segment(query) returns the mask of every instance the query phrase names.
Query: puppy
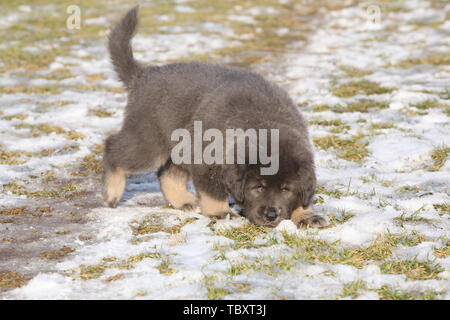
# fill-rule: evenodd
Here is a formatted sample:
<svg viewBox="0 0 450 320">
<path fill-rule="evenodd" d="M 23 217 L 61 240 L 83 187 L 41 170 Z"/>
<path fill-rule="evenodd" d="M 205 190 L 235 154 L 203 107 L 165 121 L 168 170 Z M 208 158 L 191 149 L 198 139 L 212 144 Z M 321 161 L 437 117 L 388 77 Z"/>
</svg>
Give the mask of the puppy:
<svg viewBox="0 0 450 320">
<path fill-rule="evenodd" d="M 258 225 L 275 226 L 284 219 L 291 219 L 299 226 L 323 227 L 326 223 L 325 219 L 311 212 L 311 204 L 316 182 L 312 149 L 305 122 L 287 93 L 257 74 L 224 66 L 195 63 L 173 63 L 161 66 L 141 66 L 134 58 L 130 42 L 138 23 L 137 6 L 126 14 L 110 33 L 108 47 L 114 68 L 127 90 L 128 100 L 121 130 L 106 139 L 103 163 L 103 199 L 109 207 L 116 207 L 124 191 L 126 174 L 153 170 L 159 168 L 158 175 L 162 192 L 169 203 L 176 208 L 189 210 L 198 205 L 205 216 L 224 218 L 230 211 L 228 197 L 232 197 L 243 209 L 244 215 L 253 223 Z M 278 170 L 271 174 L 262 174 L 262 170 L 267 168 L 260 155 L 256 161 L 251 162 L 250 146 L 246 146 L 240 163 L 236 154 L 230 162 L 224 160 L 225 156 L 217 149 L 212 154 L 220 160 L 213 163 L 191 161 L 175 162 L 171 153 L 178 143 L 173 140 L 173 132 L 181 129 L 195 136 L 196 132 L 195 124 L 200 122 L 203 130 L 213 129 L 215 133 L 226 135 L 228 129 L 257 130 L 276 130 L 277 136 L 268 138 L 267 152 L 273 151 L 278 157 Z M 204 152 L 207 146 L 192 141 L 188 149 L 200 148 L 200 152 Z M 197 196 L 187 190 L 188 179 L 193 181 Z"/>
</svg>

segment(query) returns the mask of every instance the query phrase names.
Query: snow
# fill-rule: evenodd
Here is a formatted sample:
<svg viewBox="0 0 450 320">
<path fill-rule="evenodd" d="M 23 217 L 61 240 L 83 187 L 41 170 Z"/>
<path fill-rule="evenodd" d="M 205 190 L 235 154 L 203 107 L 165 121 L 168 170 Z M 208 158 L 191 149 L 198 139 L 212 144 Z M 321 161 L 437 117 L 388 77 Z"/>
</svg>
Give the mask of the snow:
<svg viewBox="0 0 450 320">
<path fill-rule="evenodd" d="M 154 173 L 131 177 L 127 182 L 125 197 L 115 210 L 99 205 L 89 209 L 84 218 L 93 240 L 85 240 L 77 234 L 68 245 L 76 250 L 46 270 L 43 266 L 25 286 L 0 293 L 2 299 L 204 299 L 206 295 L 205 276 L 214 276 L 214 286 L 230 289 L 226 299 L 333 299 L 341 296 L 344 285 L 361 279 L 367 286 L 360 290 L 357 299 L 379 299 L 374 290 L 386 285 L 397 290 L 423 292 L 427 290 L 442 292 L 441 299 L 449 299 L 450 257 L 437 257 L 432 253 L 448 240 L 450 225 L 448 213 L 443 215 L 434 208 L 434 204 L 449 203 L 450 161 L 446 162 L 437 173 L 425 170 L 431 161 L 430 152 L 437 147 L 450 144 L 448 116 L 440 109 L 428 109 L 426 115 L 405 115 L 412 105 L 431 99 L 450 107 L 450 102 L 437 95 L 449 87 L 450 71 L 446 65 L 419 65 L 404 69 L 394 67 L 398 62 L 408 58 L 424 56 L 424 47 L 430 52 L 448 51 L 448 21 L 437 28 L 416 28 L 411 24 L 426 21 L 444 21 L 450 7 L 441 12 L 424 1 L 404 2 L 411 11 L 386 13 L 375 31 L 366 25 L 366 11 L 363 5 L 331 11 L 321 10 L 320 27 L 307 35 L 308 41 L 291 45 L 273 64 L 257 66 L 271 79 L 287 89 L 295 102 L 306 107 L 301 110 L 306 119 L 340 120 L 352 128 L 342 138 L 362 132 L 367 135 L 369 156 L 359 165 L 340 158 L 331 150 L 315 149 L 318 184 L 329 190 L 338 190 L 343 194 L 338 198 L 322 193 L 323 203 L 317 203 L 313 209 L 329 219 L 331 214 L 341 220 L 345 213 L 354 215 L 344 223 L 322 230 L 298 230 L 290 220 L 282 221 L 279 226 L 254 240 L 255 248 L 230 249 L 233 241 L 214 232 L 223 229 L 244 226 L 248 221 L 241 217 L 228 217 L 210 226 L 211 221 L 197 212 L 183 212 L 166 207 Z M 59 175 L 68 175 L 64 165 L 75 165 L 109 134 L 120 127 L 125 99 L 123 92 L 73 90 L 71 86 L 85 84 L 88 75 L 101 74 L 107 77 L 94 83 L 109 88 L 121 87 L 112 69 L 103 40 L 88 46 L 74 46 L 71 54 L 59 57 L 49 65 L 49 71 L 67 67 L 76 77 L 59 81 L 68 88 L 55 95 L 1 94 L 0 100 L 0 146 L 9 151 L 40 152 L 45 149 L 56 149 L 49 157 L 32 157 L 23 165 L 0 165 L 0 204 L 6 207 L 29 205 L 27 197 L 5 191 L 5 186 L 53 170 Z M 306 261 L 297 261 L 291 270 L 277 270 L 276 277 L 262 270 L 248 270 L 231 278 L 227 273 L 231 262 L 250 262 L 262 257 L 287 258 L 293 249 L 281 243 L 264 246 L 271 238 L 281 240 L 284 233 L 341 243 L 344 248 L 367 247 L 378 235 L 388 232 L 399 235 L 415 231 L 428 239 L 413 247 L 401 245 L 394 248 L 392 258 L 399 259 L 435 260 L 444 269 L 435 280 L 410 280 L 403 274 L 382 274 L 378 262 L 370 261 L 360 269 L 349 265 Z M 233 29 L 209 21 L 200 25 L 208 34 L 183 26 L 160 28 L 162 33 L 149 35 L 138 33 L 133 42 L 136 58 L 145 63 L 162 63 L 241 44 Z M 373 72 L 360 78 L 395 88 L 391 93 L 369 96 L 372 100 L 388 102 L 390 108 L 363 113 L 312 112 L 310 106 L 324 104 L 331 106 L 346 105 L 368 95 L 343 98 L 334 96 L 330 88 L 356 79 L 347 77 L 340 68 L 344 64 Z M 131 268 L 108 267 L 97 279 L 83 280 L 78 275 L 81 266 L 101 264 L 105 256 L 125 260 L 133 255 L 157 252 L 162 258 L 148 258 L 135 262 Z M 86 137 L 75 142 L 55 133 L 33 137 L 27 136 L 28 129 L 15 129 L 21 120 L 4 120 L 4 116 L 26 114 L 28 124 L 49 124 L 82 133 Z M 162 231 L 144 235 L 135 235 L 132 227 L 148 218 L 156 219 L 166 228 L 191 220 L 176 234 Z M 242 13 L 242 7 L 234 7 L 227 19 L 255 25 L 255 16 L 263 14 L 277 15 L 278 11 L 271 7 L 255 6 Z M 19 12 L 0 17 L 0 28 L 5 28 L 21 20 L 30 7 L 21 5 Z M 368 134 L 369 123 L 393 122 L 395 126 L 378 134 Z M 177 0 L 174 10 L 181 13 L 195 13 L 187 0 Z M 45 103 L 71 101 L 63 107 L 53 107 L 40 113 L 36 102 Z M 330 134 L 329 127 L 310 125 L 311 136 L 318 137 Z M 13 86 L 24 81 L 1 73 L 0 86 Z M 113 115 L 101 119 L 87 113 L 99 105 Z M 52 85 L 54 81 L 43 78 L 27 79 L 28 86 Z M 398 217 L 408 218 L 415 214 L 431 222 L 398 223 Z M 102 17 L 85 20 L 86 24 L 107 25 L 108 19 Z M 165 258 L 174 273 L 161 273 L 159 269 Z M 15 228 L 9 223 L 0 223 L 0 233 Z M 80 148 L 72 153 L 64 153 L 62 148 L 76 145 Z M 399 192 L 399 188 L 418 186 L 418 191 Z M 245 284 L 249 290 L 233 290 L 233 284 Z M 0 259 L 0 266 L 12 267 L 13 262 Z M 288 28 L 275 30 L 280 36 L 289 33 Z M 99 181 L 95 181 L 96 198 L 100 198 Z M 114 281 L 105 280 L 120 273 L 123 277 Z M 226 247 L 222 259 L 217 247 Z M 32 259 L 31 264 L 39 267 L 41 262 Z M 160 16 L 161 21 L 171 20 L 170 16 Z M 367 123 L 356 123 L 363 118 Z M 66 276 L 71 270 L 76 275 Z M 378 34 L 382 40 L 373 40 Z"/>
</svg>

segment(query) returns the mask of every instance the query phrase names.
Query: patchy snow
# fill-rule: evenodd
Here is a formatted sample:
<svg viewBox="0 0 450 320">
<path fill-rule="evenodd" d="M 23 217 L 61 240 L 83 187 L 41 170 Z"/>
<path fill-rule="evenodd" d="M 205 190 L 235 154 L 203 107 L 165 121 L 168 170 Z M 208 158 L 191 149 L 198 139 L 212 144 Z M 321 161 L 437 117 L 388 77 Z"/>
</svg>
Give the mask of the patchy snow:
<svg viewBox="0 0 450 320">
<path fill-rule="evenodd" d="M 357 299 L 378 299 L 377 290 L 385 286 L 404 292 L 439 292 L 438 298 L 449 299 L 450 256 L 435 256 L 436 250 L 447 245 L 450 227 L 448 212 L 442 213 L 436 205 L 449 204 L 450 163 L 448 159 L 437 172 L 426 170 L 432 162 L 430 152 L 437 147 L 450 144 L 448 115 L 443 108 L 427 109 L 424 115 L 412 105 L 432 100 L 449 108 L 448 92 L 446 100 L 439 94 L 448 90 L 450 71 L 447 65 L 420 64 L 405 68 L 395 66 L 401 61 L 449 51 L 448 23 L 444 21 L 450 7 L 441 12 L 424 1 L 414 1 L 415 5 L 402 1 L 409 11 L 384 13 L 376 28 L 367 24 L 366 8 L 362 5 L 330 11 L 323 9 L 311 22 L 315 30 L 307 35 L 307 41 L 291 45 L 284 54 L 268 64 L 255 67 L 287 89 L 307 120 L 339 120 L 350 128 L 336 135 L 344 139 L 363 133 L 369 155 L 361 163 L 345 161 L 332 149 L 325 150 L 315 147 L 318 184 L 326 189 L 316 195 L 315 212 L 338 221 L 330 228 L 318 230 L 298 230 L 291 221 L 284 221 L 276 228 L 260 235 L 252 242 L 255 247 L 233 248 L 233 240 L 217 234 L 221 231 L 246 226 L 247 220 L 241 217 L 229 217 L 212 225 L 211 221 L 197 212 L 183 212 L 167 208 L 154 173 L 133 176 L 128 179 L 124 197 L 117 209 L 104 208 L 100 202 L 99 181 L 91 177 L 82 182 L 96 200 L 85 209 L 84 220 L 66 240 L 54 239 L 48 230 L 62 232 L 73 222 L 59 221 L 56 212 L 43 230 L 27 219 L 25 229 L 7 221 L 0 223 L 0 254 L 10 247 L 9 238 L 44 237 L 35 243 L 57 249 L 66 244 L 75 250 L 62 259 L 44 263 L 39 257 L 23 258 L 14 254 L 4 260 L 0 255 L 0 269 L 16 269 L 25 273 L 24 258 L 39 272 L 22 287 L 0 293 L 3 299 L 204 299 L 208 292 L 208 277 L 214 278 L 214 287 L 228 289 L 228 299 L 322 299 L 342 298 L 343 286 L 361 279 L 366 286 L 358 291 Z M 59 57 L 49 65 L 49 72 L 66 68 L 75 76 L 60 80 L 48 80 L 44 71 L 41 78 L 25 79 L 27 87 L 50 86 L 57 82 L 65 87 L 58 93 L 46 95 L 20 92 L 0 95 L 0 151 L 34 153 L 17 157 L 26 163 L 0 164 L 0 207 L 45 206 L 48 202 L 10 191 L 7 186 L 16 183 L 39 189 L 43 187 L 32 180 L 51 172 L 68 180 L 72 171 L 106 136 L 120 127 L 126 94 L 113 90 L 121 87 L 111 67 L 103 41 L 93 41 L 91 46 L 75 45 L 69 55 Z M 293 249 L 283 243 L 283 235 L 287 234 L 339 244 L 345 249 L 366 248 L 383 233 L 396 235 L 417 234 L 427 238 L 414 246 L 398 245 L 386 261 L 412 259 L 436 262 L 443 268 L 438 277 L 428 280 L 412 280 L 401 274 L 382 273 L 380 261 L 369 260 L 360 269 L 347 264 L 297 260 L 289 269 L 278 268 L 275 275 L 270 273 L 270 264 L 291 257 Z M 146 63 L 162 63 L 241 44 L 234 31 L 214 22 L 200 24 L 205 34 L 194 28 L 174 26 L 162 28 L 160 34 L 138 34 L 133 41 L 136 58 Z M 339 85 L 364 79 L 392 88 L 392 92 L 375 95 L 360 94 L 348 98 L 335 96 L 331 90 Z M 229 20 L 255 25 L 254 15 L 279 13 L 275 8 L 256 6 L 244 12 L 235 6 L 228 16 Z M 349 105 L 363 98 L 387 103 L 388 107 L 367 112 L 338 112 L 333 107 Z M 230 277 L 231 264 L 254 262 L 264 258 L 268 268 L 250 269 Z M 18 22 L 29 6 L 22 6 L 19 12 L 0 18 L 0 29 Z M 138 234 L 134 228 L 149 219 L 162 228 L 159 232 Z M 44 124 L 61 127 L 65 131 L 31 135 L 32 129 Z M 92 279 L 84 280 L 81 274 L 85 266 L 101 266 L 102 272 Z M 1 73 L 0 86 L 12 86 L 24 83 L 23 79 Z M 330 135 L 330 127 L 311 124 L 310 133 L 314 138 Z M 351 66 L 370 72 L 358 78 L 348 77 L 340 66 Z M 187 0 L 177 0 L 174 10 L 183 13 L 195 12 Z M 86 91 L 77 87 L 86 84 L 91 75 L 94 84 L 104 89 Z M 86 24 L 107 25 L 107 19 L 102 17 L 85 20 Z M 124 267 L 119 262 L 139 255 L 149 255 Z M 416 27 L 414 23 L 442 22 L 439 27 Z M 84 136 L 74 141 L 66 137 L 71 129 Z M 313 112 L 312 105 L 330 105 L 330 110 Z M 371 124 L 394 124 L 380 131 L 372 130 Z M 280 36 L 290 33 L 288 27 L 275 30 Z M 108 114 L 104 118 L 94 115 L 97 108 Z M 66 208 L 63 215 L 64 220 L 75 211 Z M 47 148 L 54 152 L 47 156 L 40 156 Z M 162 22 L 172 19 L 168 15 L 159 17 Z M 26 114 L 25 119 L 7 117 Z M 172 226 L 180 226 L 179 230 L 170 233 Z"/>
</svg>

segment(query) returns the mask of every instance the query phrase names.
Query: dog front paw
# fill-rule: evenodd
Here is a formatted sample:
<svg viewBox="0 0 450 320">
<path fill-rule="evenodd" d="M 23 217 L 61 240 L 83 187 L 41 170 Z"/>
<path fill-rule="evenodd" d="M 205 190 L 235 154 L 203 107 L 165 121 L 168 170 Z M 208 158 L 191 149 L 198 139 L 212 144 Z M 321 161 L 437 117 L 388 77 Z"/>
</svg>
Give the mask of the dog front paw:
<svg viewBox="0 0 450 320">
<path fill-rule="evenodd" d="M 177 209 L 188 212 L 193 211 L 195 211 L 196 205 L 197 204 L 191 203 L 187 203 L 183 205 L 179 208 Z"/>
<path fill-rule="evenodd" d="M 224 211 L 226 212 L 219 212 L 211 214 L 207 214 L 207 216 L 213 219 L 214 219 L 218 220 L 223 219 L 229 214 L 230 214 L 230 217 L 232 213 L 228 211 Z"/>
<path fill-rule="evenodd" d="M 302 228 L 312 227 L 313 228 L 325 228 L 328 224 L 326 219 L 319 215 L 315 214 L 312 210 L 311 206 L 305 209 L 301 206 L 292 212 L 291 219 L 297 227 Z"/>
<path fill-rule="evenodd" d="M 312 227 L 313 228 L 321 228 L 326 227 L 328 223 L 327 222 L 322 216 L 318 215 L 311 215 L 311 216 L 300 220 L 296 223 L 297 227 L 302 228 Z"/>
</svg>

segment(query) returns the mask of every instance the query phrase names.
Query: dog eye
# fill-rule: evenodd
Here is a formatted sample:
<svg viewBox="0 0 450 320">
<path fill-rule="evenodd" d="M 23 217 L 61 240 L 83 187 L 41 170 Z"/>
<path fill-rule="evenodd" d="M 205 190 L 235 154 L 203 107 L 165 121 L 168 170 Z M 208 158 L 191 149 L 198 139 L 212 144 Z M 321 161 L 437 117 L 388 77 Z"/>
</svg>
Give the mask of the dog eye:
<svg viewBox="0 0 450 320">
<path fill-rule="evenodd" d="M 259 192 L 263 192 L 264 191 L 264 187 L 262 185 L 258 185 L 260 186 L 257 186 L 257 191 Z"/>
<path fill-rule="evenodd" d="M 290 190 L 286 187 L 283 187 L 281 190 L 283 193 L 288 191 Z"/>
</svg>

